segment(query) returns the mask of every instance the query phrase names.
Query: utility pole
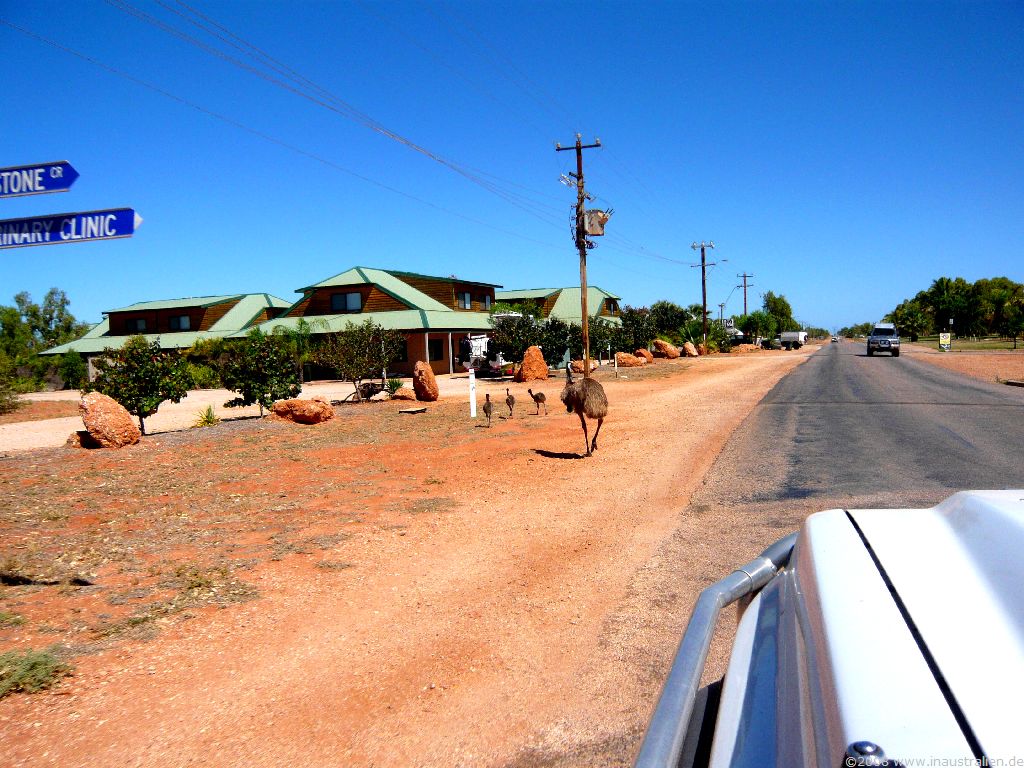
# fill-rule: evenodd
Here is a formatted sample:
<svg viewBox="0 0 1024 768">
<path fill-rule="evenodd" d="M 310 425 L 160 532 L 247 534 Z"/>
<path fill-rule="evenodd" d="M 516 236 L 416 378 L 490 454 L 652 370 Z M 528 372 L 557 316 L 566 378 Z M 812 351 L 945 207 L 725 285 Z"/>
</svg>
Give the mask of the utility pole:
<svg viewBox="0 0 1024 768">
<path fill-rule="evenodd" d="M 575 241 L 579 253 L 580 263 L 581 303 L 582 326 L 584 357 L 584 377 L 590 377 L 589 336 L 586 265 L 586 253 L 587 249 L 594 246 L 586 240 L 585 221 L 585 202 L 588 196 L 585 191 L 584 182 L 582 150 L 601 147 L 600 138 L 595 139 L 595 144 L 583 145 L 581 139 L 581 134 L 577 133 L 574 147 L 563 147 L 556 142 L 556 151 L 566 151 L 576 149 L 577 171 L 575 175 L 577 190 Z"/>
<path fill-rule="evenodd" d="M 694 241 L 691 245 L 691 249 L 696 250 L 699 248 L 701 256 L 702 294 L 702 329 L 703 343 L 707 345 L 707 313 L 706 274 L 707 261 L 706 263 L 706 248 L 714 249 L 715 245 L 712 240 L 706 243 L 702 241 L 699 245 Z"/>
<path fill-rule="evenodd" d="M 743 278 L 743 282 L 742 286 L 736 286 L 738 287 L 742 287 L 744 292 L 744 315 L 748 315 L 747 306 L 747 291 L 748 287 L 753 287 L 752 283 L 747 284 L 747 279 L 752 277 L 755 275 L 751 274 L 744 273 L 736 276 Z"/>
<path fill-rule="evenodd" d="M 718 305 L 720 309 L 720 324 L 724 329 L 724 309 L 725 303 L 723 302 Z"/>
</svg>

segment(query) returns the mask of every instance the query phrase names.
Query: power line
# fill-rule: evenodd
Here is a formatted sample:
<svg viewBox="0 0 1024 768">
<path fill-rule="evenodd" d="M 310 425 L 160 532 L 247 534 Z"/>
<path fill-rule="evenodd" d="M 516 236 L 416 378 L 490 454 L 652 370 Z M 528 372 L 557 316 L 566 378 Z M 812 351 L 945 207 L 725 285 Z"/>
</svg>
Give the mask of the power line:
<svg viewBox="0 0 1024 768">
<path fill-rule="evenodd" d="M 449 209 L 363 175 L 315 153 L 305 150 L 224 115 L 202 106 L 76 50 L 40 35 L 0 17 L 0 23 L 24 35 L 89 63 L 108 72 L 152 91 L 162 96 L 266 141 L 313 160 L 333 169 L 390 192 L 447 214 L 530 243 L 550 248 L 557 248 L 553 243 L 537 240 Z"/>
</svg>

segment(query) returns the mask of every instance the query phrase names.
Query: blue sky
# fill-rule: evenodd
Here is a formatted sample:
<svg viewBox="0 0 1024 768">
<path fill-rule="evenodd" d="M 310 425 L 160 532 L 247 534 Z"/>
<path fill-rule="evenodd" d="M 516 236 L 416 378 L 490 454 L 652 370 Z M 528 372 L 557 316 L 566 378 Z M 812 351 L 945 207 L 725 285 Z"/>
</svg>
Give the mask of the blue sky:
<svg viewBox="0 0 1024 768">
<path fill-rule="evenodd" d="M 145 221 L 132 239 L 1 250 L 0 304 L 26 289 L 38 301 L 52 285 L 66 290 L 77 318 L 98 321 L 102 312 L 138 301 L 264 291 L 292 301 L 296 290 L 357 265 L 413 271 L 524 288 L 578 285 L 578 258 L 569 232 L 574 193 L 557 180 L 576 166 L 572 152 L 555 153 L 553 143 L 600 138 L 604 148 L 585 152 L 586 188 L 615 214 L 588 260 L 589 281 L 640 307 L 664 298 L 682 304 L 700 302 L 700 273 L 691 241 L 715 240 L 708 286 L 708 307 L 737 315 L 744 308 L 738 273 L 754 274 L 747 302 L 758 306 L 764 290 L 784 294 L 804 323 L 833 328 L 876 319 L 941 276 L 1024 278 L 1024 5 L 1018 2 L 902 3 L 276 2 L 0 0 L 0 47 L 4 61 L 0 167 L 68 159 L 81 175 L 69 193 L 0 200 L 0 219 L 121 207 L 134 207 Z M 194 11 L 218 25 L 219 39 L 196 25 Z M 292 79 L 270 71 L 264 53 Z"/>
</svg>

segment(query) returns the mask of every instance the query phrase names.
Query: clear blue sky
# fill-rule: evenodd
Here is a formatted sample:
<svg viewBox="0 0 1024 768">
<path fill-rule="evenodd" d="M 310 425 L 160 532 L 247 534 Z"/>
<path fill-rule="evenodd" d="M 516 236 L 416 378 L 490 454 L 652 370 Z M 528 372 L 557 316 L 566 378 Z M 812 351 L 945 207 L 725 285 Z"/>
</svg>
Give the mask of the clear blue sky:
<svg viewBox="0 0 1024 768">
<path fill-rule="evenodd" d="M 767 290 L 787 296 L 799 321 L 830 328 L 876 319 L 941 275 L 974 279 L 1003 275 L 1024 283 L 1024 6 L 1019 2 L 876 3 L 486 2 L 278 2 L 0 0 L 0 19 L 53 42 L 53 46 L 0 23 L 4 75 L 0 167 L 68 159 L 81 175 L 69 193 L 0 200 L 0 219 L 118 207 L 134 207 L 145 221 L 132 239 L 1 250 L 0 304 L 26 289 L 38 301 L 52 285 L 65 289 L 78 319 L 98 321 L 103 311 L 138 301 L 264 291 L 292 301 L 295 290 L 357 265 L 422 272 L 524 288 L 578 285 L 578 261 L 569 230 L 574 192 L 558 183 L 559 174 L 574 169 L 573 152 L 555 153 L 554 143 L 599 137 L 605 147 L 585 152 L 585 176 L 596 206 L 615 208 L 606 236 L 588 258 L 589 281 L 640 307 L 664 298 L 684 305 L 700 301 L 700 275 L 691 241 L 715 240 L 708 290 L 709 307 L 727 300 L 726 315 L 743 312 L 738 273 L 752 273 L 751 305 Z M 216 37 L 198 26 L 194 10 L 218 25 Z"/>
</svg>

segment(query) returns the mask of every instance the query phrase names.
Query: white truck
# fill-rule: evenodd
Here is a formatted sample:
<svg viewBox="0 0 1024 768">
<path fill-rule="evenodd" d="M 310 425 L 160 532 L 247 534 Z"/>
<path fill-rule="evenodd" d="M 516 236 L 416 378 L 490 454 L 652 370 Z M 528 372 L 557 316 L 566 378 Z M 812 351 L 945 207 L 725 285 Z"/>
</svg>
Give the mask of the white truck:
<svg viewBox="0 0 1024 768">
<path fill-rule="evenodd" d="M 794 349 L 798 349 L 806 343 L 807 337 L 807 332 L 803 331 L 788 331 L 780 334 L 780 341 L 783 348 L 787 350 Z"/>
<path fill-rule="evenodd" d="M 771 546 L 758 558 L 708 588 L 699 597 L 634 766 L 638 768 L 748 768 L 770 766 L 801 768 L 932 765 L 1011 766 L 1024 755 L 1024 730 L 1020 726 L 1019 701 L 1024 685 L 1024 527 L 1024 490 L 963 491 L 928 509 L 836 509 L 809 516 L 801 529 Z M 731 603 L 738 604 L 740 617 L 725 678 L 701 688 L 702 676 L 719 614 Z"/>
</svg>

